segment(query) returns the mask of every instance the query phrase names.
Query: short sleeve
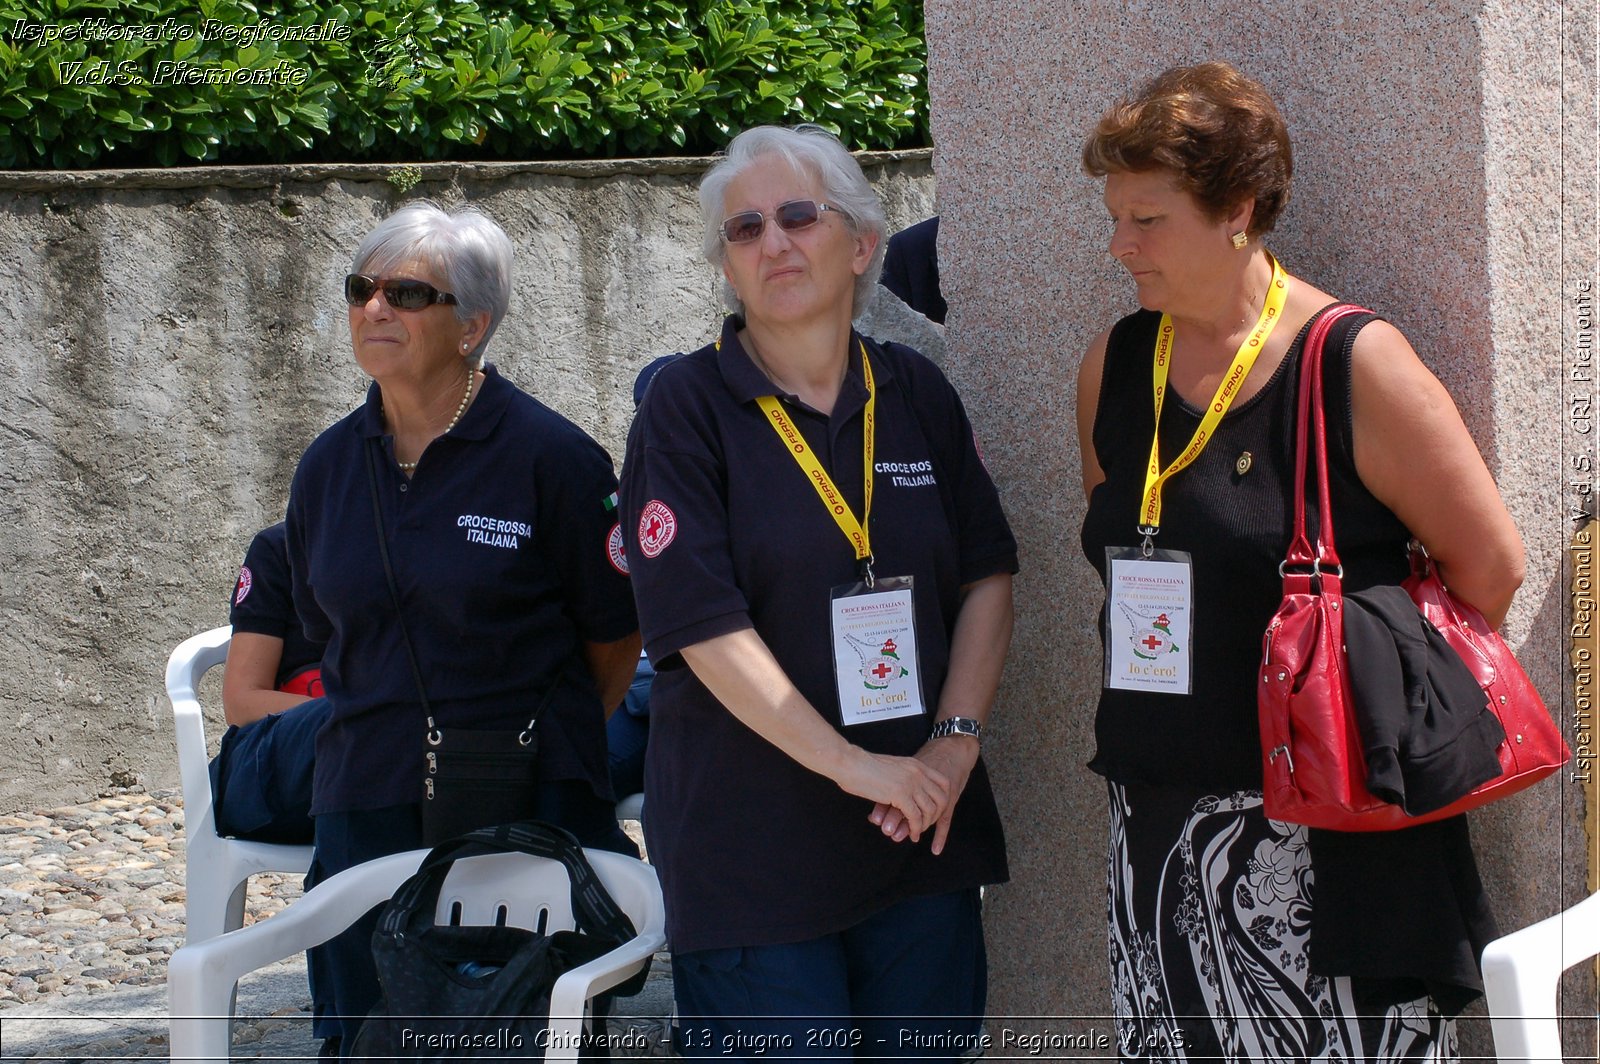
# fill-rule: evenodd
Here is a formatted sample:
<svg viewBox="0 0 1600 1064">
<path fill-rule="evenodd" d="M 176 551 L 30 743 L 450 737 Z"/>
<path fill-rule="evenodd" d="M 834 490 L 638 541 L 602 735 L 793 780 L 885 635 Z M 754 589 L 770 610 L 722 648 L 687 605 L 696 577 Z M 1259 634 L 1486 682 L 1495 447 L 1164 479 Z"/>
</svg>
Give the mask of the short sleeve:
<svg viewBox="0 0 1600 1064">
<path fill-rule="evenodd" d="M 724 457 L 716 429 L 712 388 L 719 387 L 708 364 L 691 356 L 663 368 L 649 388 L 630 432 L 622 479 L 623 524 L 644 643 L 652 661 L 659 663 L 682 649 L 728 633 L 752 627 L 748 602 L 736 580 L 730 540 Z"/>
<path fill-rule="evenodd" d="M 258 533 L 254 538 L 241 565 L 230 602 L 229 619 L 234 631 L 253 633 L 284 639 L 299 623 L 292 605 L 291 579 L 288 564 L 285 524 L 280 522 Z"/>
<path fill-rule="evenodd" d="M 537 471 L 539 549 L 561 584 L 565 611 L 582 640 L 598 643 L 620 640 L 636 632 L 638 625 L 619 517 L 616 480 L 610 457 L 599 445 L 573 427 L 557 447 L 550 448 L 542 455 Z"/>
</svg>

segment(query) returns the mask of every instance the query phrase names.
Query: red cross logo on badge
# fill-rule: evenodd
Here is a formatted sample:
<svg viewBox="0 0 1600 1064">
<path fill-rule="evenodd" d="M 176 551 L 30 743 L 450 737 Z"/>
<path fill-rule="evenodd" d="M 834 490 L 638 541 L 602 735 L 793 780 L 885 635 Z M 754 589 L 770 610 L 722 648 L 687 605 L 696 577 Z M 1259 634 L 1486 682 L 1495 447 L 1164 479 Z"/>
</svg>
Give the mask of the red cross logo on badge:
<svg viewBox="0 0 1600 1064">
<path fill-rule="evenodd" d="M 642 510 L 638 530 L 638 538 L 641 551 L 646 558 L 655 558 L 669 546 L 675 537 L 677 523 L 674 513 L 660 500 L 651 500 Z"/>
<path fill-rule="evenodd" d="M 609 560 L 615 569 L 624 576 L 629 575 L 629 569 L 625 554 L 623 534 L 619 522 L 613 526 L 608 535 L 607 547 Z"/>
<path fill-rule="evenodd" d="M 241 566 L 234 601 L 235 605 L 241 604 L 249 593 L 253 585 L 253 576 L 248 566 Z"/>
</svg>

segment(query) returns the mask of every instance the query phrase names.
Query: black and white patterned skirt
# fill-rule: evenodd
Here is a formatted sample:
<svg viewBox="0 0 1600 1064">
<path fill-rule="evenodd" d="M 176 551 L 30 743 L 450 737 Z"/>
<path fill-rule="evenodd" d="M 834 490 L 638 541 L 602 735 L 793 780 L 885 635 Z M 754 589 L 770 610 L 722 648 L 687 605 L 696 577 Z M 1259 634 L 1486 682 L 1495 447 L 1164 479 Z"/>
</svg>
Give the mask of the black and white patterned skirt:
<svg viewBox="0 0 1600 1064">
<path fill-rule="evenodd" d="M 1122 1060 L 1223 1061 L 1453 1062 L 1460 1059 L 1455 1026 L 1427 997 L 1362 1013 L 1351 978 L 1324 978 L 1309 971 L 1308 948 L 1313 876 L 1305 828 L 1266 819 L 1259 791 L 1203 796 L 1175 789 L 1110 783 L 1110 845 L 1108 875 L 1108 942 L 1114 1009 Z"/>
</svg>

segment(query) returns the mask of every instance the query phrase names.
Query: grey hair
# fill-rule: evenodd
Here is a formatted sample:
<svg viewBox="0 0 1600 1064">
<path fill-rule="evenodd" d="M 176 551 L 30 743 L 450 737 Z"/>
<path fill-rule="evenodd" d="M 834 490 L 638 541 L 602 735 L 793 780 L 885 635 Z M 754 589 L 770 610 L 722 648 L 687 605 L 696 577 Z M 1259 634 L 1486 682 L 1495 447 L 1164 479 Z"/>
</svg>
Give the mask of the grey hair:
<svg viewBox="0 0 1600 1064">
<path fill-rule="evenodd" d="M 489 313 L 489 326 L 474 349 L 466 355 L 469 365 L 481 366 L 487 344 L 509 307 L 513 248 L 509 237 L 497 223 L 475 207 L 463 207 L 451 212 L 428 200 L 418 200 L 400 207 L 377 225 L 362 241 L 352 261 L 352 273 L 381 275 L 414 260 L 426 265 L 441 278 L 447 290 L 456 296 L 455 314 L 462 323 L 481 313 Z"/>
<path fill-rule="evenodd" d="M 856 235 L 877 234 L 876 246 L 866 271 L 856 279 L 851 317 L 859 316 L 868 304 L 881 273 L 886 247 L 887 222 L 880 198 L 863 173 L 858 162 L 834 135 L 818 125 L 805 124 L 792 127 L 758 126 L 738 134 L 703 179 L 697 191 L 704 224 L 703 252 L 709 262 L 721 269 L 727 251 L 721 237 L 721 224 L 726 216 L 724 203 L 727 187 L 755 162 L 774 155 L 782 159 L 794 173 L 816 180 L 822 200 L 842 210 L 846 223 Z M 743 304 L 727 281 L 723 281 L 723 303 L 735 313 L 743 313 Z"/>
</svg>

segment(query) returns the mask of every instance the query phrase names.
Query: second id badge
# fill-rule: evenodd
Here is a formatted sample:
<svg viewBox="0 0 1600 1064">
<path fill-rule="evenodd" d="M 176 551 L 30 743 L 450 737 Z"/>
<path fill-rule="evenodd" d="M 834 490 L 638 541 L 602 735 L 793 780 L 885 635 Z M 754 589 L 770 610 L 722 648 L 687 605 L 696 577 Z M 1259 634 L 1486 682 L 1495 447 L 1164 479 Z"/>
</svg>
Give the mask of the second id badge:
<svg viewBox="0 0 1600 1064">
<path fill-rule="evenodd" d="M 924 714 L 916 636 L 912 577 L 878 577 L 871 587 L 863 582 L 835 587 L 831 592 L 830 616 L 837 691 L 842 723 L 847 726 Z"/>
<path fill-rule="evenodd" d="M 1192 561 L 1189 552 L 1154 550 L 1147 555 L 1141 548 L 1106 548 L 1107 582 L 1104 686 L 1111 688 L 1187 695 L 1192 690 L 1193 586 Z"/>
</svg>

